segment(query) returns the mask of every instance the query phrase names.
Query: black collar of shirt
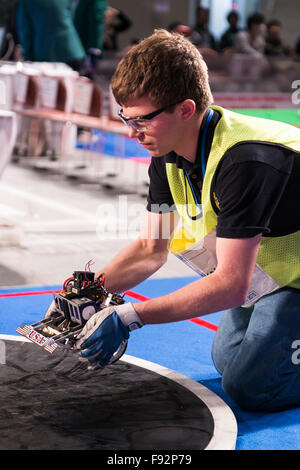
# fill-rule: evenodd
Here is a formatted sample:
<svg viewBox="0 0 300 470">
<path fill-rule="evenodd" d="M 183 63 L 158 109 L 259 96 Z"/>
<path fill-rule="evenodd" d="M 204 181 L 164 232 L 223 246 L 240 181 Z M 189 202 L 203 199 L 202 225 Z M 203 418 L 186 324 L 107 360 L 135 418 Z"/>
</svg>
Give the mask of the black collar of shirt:
<svg viewBox="0 0 300 470">
<path fill-rule="evenodd" d="M 204 126 L 209 114 L 209 109 L 207 109 L 205 113 L 200 127 L 197 148 L 196 158 L 194 163 L 190 162 L 183 157 L 177 154 L 173 151 L 166 155 L 165 158 L 166 163 L 175 163 L 177 168 L 183 169 L 187 172 L 188 176 L 192 178 L 193 182 L 199 183 L 198 182 L 202 181 L 201 160 L 201 142 L 202 142 Z M 205 162 L 206 164 L 209 155 L 216 125 L 221 117 L 220 113 L 214 110 L 213 111 L 213 115 L 208 128 L 206 137 L 205 148 Z"/>
</svg>

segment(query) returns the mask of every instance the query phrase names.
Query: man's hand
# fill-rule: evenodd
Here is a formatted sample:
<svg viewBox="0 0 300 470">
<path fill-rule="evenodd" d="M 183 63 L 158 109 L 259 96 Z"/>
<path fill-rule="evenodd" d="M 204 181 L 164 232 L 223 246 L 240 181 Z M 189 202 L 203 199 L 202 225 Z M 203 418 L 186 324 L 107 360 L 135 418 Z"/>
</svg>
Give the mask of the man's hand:
<svg viewBox="0 0 300 470">
<path fill-rule="evenodd" d="M 110 361 L 113 355 L 119 348 L 122 342 L 128 339 L 130 331 L 141 327 L 142 323 L 130 302 L 122 305 L 107 307 L 93 315 L 88 321 L 78 336 L 76 344 L 77 349 L 81 349 L 81 357 L 88 359 L 92 365 L 99 365 L 104 368 Z"/>
</svg>

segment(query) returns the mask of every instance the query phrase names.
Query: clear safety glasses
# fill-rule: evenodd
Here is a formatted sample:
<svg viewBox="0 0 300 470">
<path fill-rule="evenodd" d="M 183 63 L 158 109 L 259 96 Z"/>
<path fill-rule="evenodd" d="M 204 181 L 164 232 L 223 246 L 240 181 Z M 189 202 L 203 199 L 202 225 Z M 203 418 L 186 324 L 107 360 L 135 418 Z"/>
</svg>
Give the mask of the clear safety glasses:
<svg viewBox="0 0 300 470">
<path fill-rule="evenodd" d="M 119 109 L 118 115 L 121 119 L 127 126 L 131 126 L 133 128 L 138 132 L 143 132 L 147 130 L 151 126 L 151 122 L 150 121 L 163 112 L 169 108 L 178 104 L 184 100 L 181 100 L 177 102 L 164 107 L 145 115 L 130 118 L 123 115 L 123 108 Z"/>
</svg>

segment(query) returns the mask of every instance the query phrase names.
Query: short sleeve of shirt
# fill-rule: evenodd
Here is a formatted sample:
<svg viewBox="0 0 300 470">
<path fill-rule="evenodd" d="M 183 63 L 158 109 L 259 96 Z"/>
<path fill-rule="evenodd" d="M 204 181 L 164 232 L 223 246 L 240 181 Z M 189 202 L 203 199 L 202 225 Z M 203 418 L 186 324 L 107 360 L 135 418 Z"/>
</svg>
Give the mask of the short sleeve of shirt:
<svg viewBox="0 0 300 470">
<path fill-rule="evenodd" d="M 176 210 L 174 204 L 173 198 L 170 189 L 167 178 L 165 162 L 165 157 L 163 156 L 161 157 L 153 157 L 150 164 L 148 172 L 150 181 L 148 194 L 147 201 L 147 209 L 149 212 L 164 213 Z"/>
<path fill-rule="evenodd" d="M 218 211 L 217 236 L 227 238 L 249 238 L 261 233 L 265 236 L 273 235 L 272 230 L 274 218 L 289 179 L 293 162 L 293 153 L 272 145 L 252 144 L 246 144 L 229 151 L 220 163 L 214 178 L 211 197 L 217 201 Z M 284 218 L 289 218 L 287 213 Z"/>
</svg>

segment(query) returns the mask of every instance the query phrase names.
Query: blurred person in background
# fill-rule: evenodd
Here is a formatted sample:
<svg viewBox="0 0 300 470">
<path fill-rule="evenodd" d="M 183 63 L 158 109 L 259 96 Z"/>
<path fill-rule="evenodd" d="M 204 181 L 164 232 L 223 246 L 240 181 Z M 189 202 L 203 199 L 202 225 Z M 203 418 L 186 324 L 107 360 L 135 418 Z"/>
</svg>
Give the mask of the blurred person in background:
<svg viewBox="0 0 300 470">
<path fill-rule="evenodd" d="M 209 9 L 201 7 L 197 7 L 196 12 L 196 20 L 193 30 L 199 34 L 199 41 L 195 45 L 199 48 L 203 48 L 207 50 L 216 50 L 217 47 L 215 38 L 209 29 L 209 13 L 210 15 Z"/>
<path fill-rule="evenodd" d="M 92 78 L 97 68 L 98 63 L 102 55 L 103 46 L 104 24 L 105 16 L 107 8 L 107 0 L 80 0 L 75 3 L 74 18 L 74 24 L 86 54 L 86 59 L 84 62 L 81 73 Z"/>
<path fill-rule="evenodd" d="M 236 35 L 240 30 L 239 26 L 238 28 L 239 17 L 238 13 L 235 11 L 231 11 L 227 16 L 227 20 L 229 24 L 229 28 L 225 31 L 221 37 L 220 42 L 219 49 L 220 47 L 221 52 L 227 52 L 232 51 L 232 49 L 234 45 Z"/>
<path fill-rule="evenodd" d="M 0 50 L 0 56 L 2 60 L 14 61 L 20 59 L 19 52 L 18 36 L 16 22 L 17 9 L 18 5 L 18 0 L 8 0 L 2 4 L 3 24 L 3 36 L 1 45 Z"/>
<path fill-rule="evenodd" d="M 105 51 L 118 52 L 119 48 L 118 38 L 119 34 L 127 30 L 131 27 L 132 23 L 130 19 L 121 11 L 113 7 L 109 6 L 106 11 L 105 18 L 105 25 L 103 43 L 103 47 Z"/>
<path fill-rule="evenodd" d="M 242 54 L 246 54 L 258 57 L 264 56 L 265 44 L 264 34 L 265 30 L 265 21 L 263 16 L 259 13 L 254 13 L 248 17 L 247 22 L 247 30 L 239 31 L 236 35 L 234 45 L 234 52 Z"/>
<path fill-rule="evenodd" d="M 292 48 L 285 44 L 284 43 L 281 36 L 282 30 L 282 23 L 278 20 L 275 19 L 268 22 L 267 25 L 265 41 L 265 54 L 269 56 L 292 56 Z"/>
<path fill-rule="evenodd" d="M 170 24 L 167 29 L 171 32 L 180 34 L 189 39 L 193 44 L 197 46 L 201 41 L 201 37 L 199 33 L 198 33 L 191 27 L 187 25 L 186 25 L 179 21 L 175 21 Z"/>
<path fill-rule="evenodd" d="M 86 52 L 79 37 L 73 22 L 72 7 L 72 0 L 19 0 L 17 15 L 17 29 L 23 57 L 24 61 L 51 62 L 62 62 L 67 64 L 75 70 L 80 70 L 86 56 Z"/>
</svg>

